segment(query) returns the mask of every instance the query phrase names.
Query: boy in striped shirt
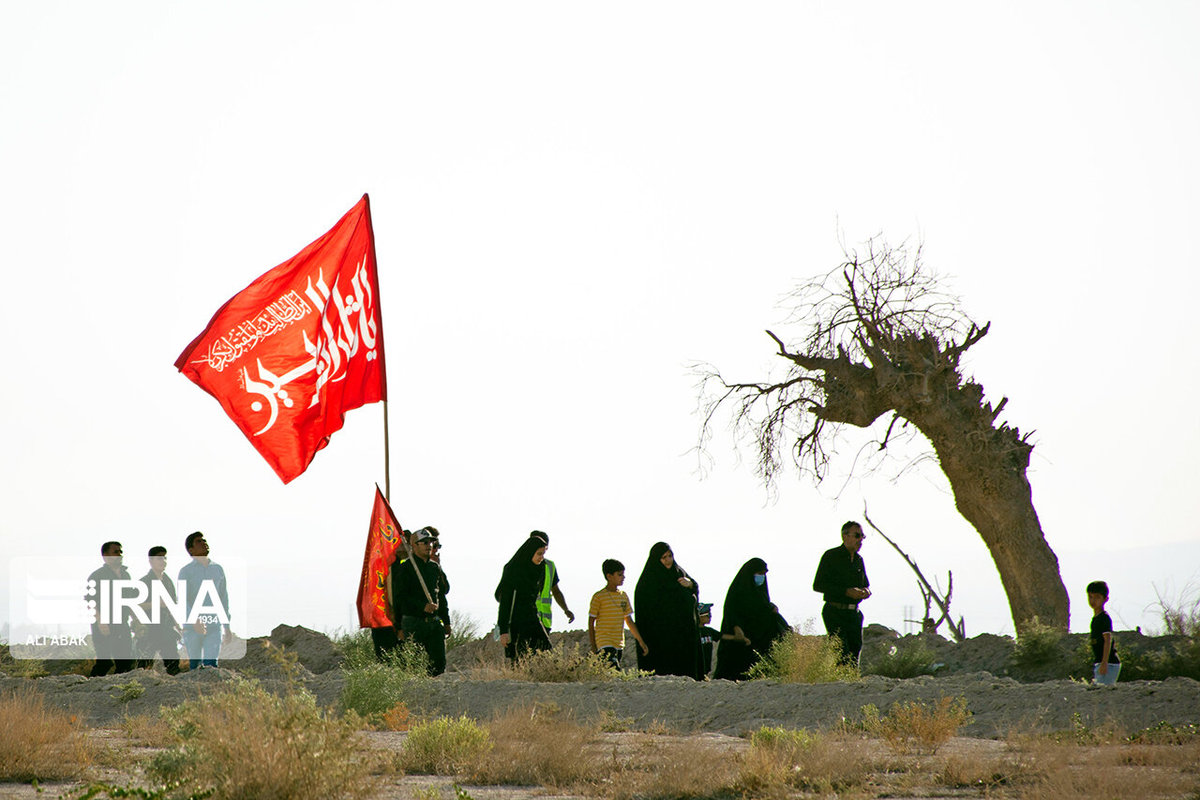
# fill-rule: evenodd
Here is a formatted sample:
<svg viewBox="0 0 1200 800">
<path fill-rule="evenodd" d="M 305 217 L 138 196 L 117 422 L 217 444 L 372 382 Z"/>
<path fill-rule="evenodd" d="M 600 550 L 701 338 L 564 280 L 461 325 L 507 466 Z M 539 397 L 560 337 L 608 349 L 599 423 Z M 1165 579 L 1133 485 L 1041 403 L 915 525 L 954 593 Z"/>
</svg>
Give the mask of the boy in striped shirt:
<svg viewBox="0 0 1200 800">
<path fill-rule="evenodd" d="M 626 624 L 641 649 L 643 656 L 649 652 L 632 618 L 632 608 L 627 594 L 619 589 L 625 579 L 625 569 L 622 563 L 614 559 L 605 559 L 602 568 L 607 586 L 593 595 L 590 603 L 588 629 L 592 653 L 601 653 L 606 661 L 615 668 L 620 669 L 624 640 L 624 628 Z"/>
</svg>

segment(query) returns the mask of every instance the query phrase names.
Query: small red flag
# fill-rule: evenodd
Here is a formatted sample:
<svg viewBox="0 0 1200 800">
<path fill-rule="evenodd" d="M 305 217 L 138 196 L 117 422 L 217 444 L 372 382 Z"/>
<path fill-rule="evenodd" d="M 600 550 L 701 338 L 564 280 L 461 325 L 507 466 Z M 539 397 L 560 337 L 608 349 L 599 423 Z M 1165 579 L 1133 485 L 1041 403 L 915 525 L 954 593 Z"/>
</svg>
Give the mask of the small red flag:
<svg viewBox="0 0 1200 800">
<path fill-rule="evenodd" d="M 391 563 L 398 547 L 402 547 L 401 538 L 402 530 L 383 495 L 376 485 L 376 494 L 373 506 L 357 600 L 360 628 L 386 627 L 394 624 L 387 610 L 387 583 Z"/>
<path fill-rule="evenodd" d="M 227 302 L 214 316 L 205 330 L 181 353 L 174 366 L 216 399 L 285 484 L 300 475 L 343 423 L 346 411 L 386 398 L 386 376 L 375 252 L 368 198 L 366 194 L 332 229 L 289 260 L 268 271 Z"/>
</svg>

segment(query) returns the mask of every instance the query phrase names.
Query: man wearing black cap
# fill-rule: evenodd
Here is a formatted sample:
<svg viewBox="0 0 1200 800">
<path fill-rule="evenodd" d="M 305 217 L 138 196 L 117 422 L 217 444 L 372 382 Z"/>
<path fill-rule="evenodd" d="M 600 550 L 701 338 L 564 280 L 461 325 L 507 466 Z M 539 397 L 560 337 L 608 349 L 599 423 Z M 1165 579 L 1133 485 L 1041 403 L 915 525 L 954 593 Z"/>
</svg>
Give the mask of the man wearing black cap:
<svg viewBox="0 0 1200 800">
<path fill-rule="evenodd" d="M 825 595 L 822 617 L 829 635 L 837 638 L 841 646 L 841 662 L 857 666 L 862 645 L 863 614 L 858 608 L 859 602 L 871 596 L 864 562 L 859 552 L 865 537 L 861 525 L 849 520 L 841 528 L 842 544 L 825 552 L 820 560 L 814 580 L 813 589 Z"/>
<path fill-rule="evenodd" d="M 436 676 L 444 672 L 446 664 L 445 643 L 448 628 L 443 623 L 443 617 L 449 619 L 443 589 L 441 568 L 431 558 L 435 535 L 429 528 L 422 528 L 411 535 L 411 557 L 401 564 L 396 564 L 391 575 L 392 593 L 398 619 L 406 640 L 413 641 L 425 650 L 429 659 L 429 673 Z"/>
</svg>

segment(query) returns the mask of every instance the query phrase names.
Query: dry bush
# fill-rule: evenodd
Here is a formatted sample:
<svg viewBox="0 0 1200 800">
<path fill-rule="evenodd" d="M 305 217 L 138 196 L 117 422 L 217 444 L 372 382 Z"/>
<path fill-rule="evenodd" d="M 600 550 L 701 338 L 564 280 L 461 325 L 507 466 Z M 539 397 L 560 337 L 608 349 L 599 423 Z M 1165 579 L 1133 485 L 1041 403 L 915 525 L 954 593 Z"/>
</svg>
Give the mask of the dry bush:
<svg viewBox="0 0 1200 800">
<path fill-rule="evenodd" d="M 478 681 L 511 680 L 554 683 L 607 681 L 623 679 L 649 674 L 634 672 L 625 673 L 613 667 L 597 655 L 589 652 L 578 645 L 569 645 L 565 642 L 548 650 L 528 653 L 514 663 L 506 660 L 500 663 L 480 658 L 475 665 L 465 671 L 470 679 Z"/>
<path fill-rule="evenodd" d="M 653 719 L 643 728 L 643 732 L 651 735 L 664 736 L 678 735 L 681 731 L 674 725 L 663 720 L 657 719 Z"/>
<path fill-rule="evenodd" d="M 592 653 L 577 645 L 569 646 L 565 643 L 548 650 L 533 652 L 521 658 L 506 670 L 508 679 L 536 682 L 580 682 L 609 681 L 622 678 L 628 675 L 613 667 L 597 654 Z"/>
<path fill-rule="evenodd" d="M 446 640 L 446 649 L 447 653 L 465 644 L 478 640 L 480 636 L 480 622 L 467 613 L 455 609 L 450 611 L 451 633 Z"/>
<path fill-rule="evenodd" d="M 600 759 L 594 748 L 588 747 L 596 741 L 598 727 L 580 724 L 571 713 L 559 711 L 555 706 L 514 707 L 499 715 L 489 724 L 488 729 L 494 746 L 473 770 L 472 780 L 487 784 L 540 785 L 555 788 L 573 786 L 597 780 L 600 774 Z"/>
<path fill-rule="evenodd" d="M 493 747 L 489 733 L 468 717 L 462 716 L 457 718 L 438 717 L 412 726 L 404 742 L 400 757 L 400 764 L 407 772 L 438 775 L 458 775 L 465 774 L 479 763 Z"/>
<path fill-rule="evenodd" d="M 856 737 L 814 734 L 777 728 L 762 728 L 751 736 L 751 746 L 742 763 L 738 786 L 743 793 L 755 796 L 778 797 L 795 790 L 825 794 L 835 793 L 840 795 L 866 784 L 874 767 L 864 742 Z"/>
<path fill-rule="evenodd" d="M 383 730 L 396 731 L 409 731 L 413 721 L 409 708 L 405 703 L 402 702 L 397 704 L 383 714 L 380 721 L 380 727 Z"/>
<path fill-rule="evenodd" d="M 336 719 L 319 710 L 312 694 L 294 687 L 282 697 L 272 694 L 253 681 L 239 680 L 208 695 L 163 711 L 163 717 L 170 728 L 175 745 L 156 754 L 148 770 L 150 777 L 164 784 L 179 782 L 183 787 L 200 791 L 212 789 L 217 800 L 248 800 L 352 798 L 368 795 L 372 789 L 367 765 L 359 755 L 358 718 Z"/>
<path fill-rule="evenodd" d="M 1154 587 L 1161 618 L 1163 622 L 1163 634 L 1169 636 L 1200 637 L 1200 587 L 1189 581 L 1177 595 L 1165 594 Z"/>
<path fill-rule="evenodd" d="M 77 778 L 93 760 L 95 752 L 77 718 L 66 712 L 46 707 L 44 696 L 31 688 L 23 687 L 15 691 L 0 693 L 0 781 L 23 781 Z"/>
<path fill-rule="evenodd" d="M 858 680 L 859 674 L 856 667 L 840 663 L 841 650 L 837 642 L 831 637 L 790 632 L 775 641 L 767 654 L 750 669 L 750 679 L 767 678 L 787 683 L 815 683 Z"/>
<path fill-rule="evenodd" d="M 968 722 L 970 717 L 965 698 L 942 697 L 932 706 L 921 701 L 910 701 L 894 704 L 886 716 L 880 718 L 872 705 L 864 708 L 864 727 L 868 732 L 881 736 L 896 753 L 918 752 L 933 755 L 944 744 L 956 735 L 960 727 Z"/>
<path fill-rule="evenodd" d="M 737 784 L 741 759 L 738 755 L 705 743 L 703 739 L 657 739 L 649 742 L 624 764 L 614 764 L 608 781 L 603 787 L 603 793 L 614 800 L 690 800 L 695 798 L 733 797 L 738 795 Z"/>
<path fill-rule="evenodd" d="M 597 730 L 607 733 L 624 732 L 632 731 L 636 729 L 635 721 L 633 717 L 623 717 L 616 715 L 611 709 L 601 709 L 597 718 Z"/>
</svg>

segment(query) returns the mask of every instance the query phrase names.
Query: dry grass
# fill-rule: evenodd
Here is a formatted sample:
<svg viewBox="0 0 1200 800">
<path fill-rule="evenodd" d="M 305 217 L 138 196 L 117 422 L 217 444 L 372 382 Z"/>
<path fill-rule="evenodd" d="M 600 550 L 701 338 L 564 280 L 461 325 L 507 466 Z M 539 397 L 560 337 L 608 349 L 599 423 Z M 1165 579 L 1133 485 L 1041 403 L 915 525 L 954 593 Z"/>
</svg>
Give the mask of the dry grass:
<svg viewBox="0 0 1200 800">
<path fill-rule="evenodd" d="M 514 663 L 481 662 L 467 671 L 472 680 L 488 681 L 493 680 L 511 680 L 553 683 L 578 682 L 600 682 L 629 679 L 650 674 L 635 671 L 624 672 L 613 667 L 599 656 L 578 645 L 562 643 L 548 650 L 530 653 Z"/>
<path fill-rule="evenodd" d="M 796 791 L 841 795 L 865 788 L 873 772 L 882 768 L 869 753 L 868 743 L 858 737 L 836 734 L 813 734 L 776 728 L 763 728 L 751 735 L 751 747 L 742 763 L 738 786 L 742 793 L 758 797 L 781 797 Z"/>
<path fill-rule="evenodd" d="M 16 691 L 0 694 L 0 781 L 23 781 L 68 779 L 80 777 L 92 762 L 96 752 L 76 718 L 65 712 L 47 707 L 43 695 L 30 688 L 22 688 Z"/>
<path fill-rule="evenodd" d="M 237 681 L 209 695 L 162 712 L 176 745 L 155 755 L 148 770 L 151 777 L 164 784 L 177 782 L 186 788 L 200 791 L 212 789 L 217 800 L 246 800 L 353 798 L 368 795 L 372 787 L 357 733 L 359 718 L 336 719 L 319 709 L 312 695 L 296 688 L 281 696 L 273 695 L 253 681 Z"/>
<path fill-rule="evenodd" d="M 1026 800 L 1065 800 L 1102 797 L 1151 799 L 1191 797 L 1200 789 L 1200 783 L 1193 774 L 1189 779 L 1181 769 L 1161 769 L 1119 764 L 1122 746 L 1112 745 L 1086 747 L 1043 740 L 1026 742 L 1021 752 L 1024 762 L 1029 765 L 1027 780 L 1020 787 L 1017 796 Z"/>
<path fill-rule="evenodd" d="M 487 727 L 494 746 L 472 771 L 473 781 L 489 784 L 538 785 L 555 788 L 570 787 L 597 781 L 601 773 L 600 760 L 592 745 L 597 740 L 598 726 L 580 724 L 572 714 L 547 706 L 518 707 L 499 715 Z"/>
<path fill-rule="evenodd" d="M 1046 777 L 1046 765 L 1038 763 L 1036 759 L 1022 756 L 1016 753 L 1006 752 L 1001 754 L 982 757 L 977 754 L 952 756 L 945 759 L 934 775 L 936 783 L 954 789 L 974 789 L 988 796 L 1004 796 L 1006 790 L 1020 791 L 1021 787 L 1034 786 Z"/>
<path fill-rule="evenodd" d="M 171 739 L 171 727 L 158 715 L 139 714 L 141 715 L 128 715 L 121 720 L 120 729 L 130 742 L 136 746 L 147 747 L 160 747 Z"/>
<path fill-rule="evenodd" d="M 463 718 L 415 723 L 407 736 L 379 738 L 390 745 L 370 751 L 356 743 L 352 758 L 361 763 L 377 762 L 380 797 L 403 800 L 416 797 L 468 800 L 472 796 L 529 796 L 549 793 L 606 800 L 726 798 L 744 800 L 782 800 L 794 798 L 971 797 L 1053 800 L 1116 798 L 1200 800 L 1200 735 L 1162 743 L 1104 735 L 1099 742 L 1077 736 L 1015 735 L 1004 741 L 954 739 L 935 754 L 919 751 L 896 755 L 886 738 L 851 729 L 813 732 L 776 727 L 760 729 L 744 740 L 713 734 L 683 736 L 632 732 L 606 734 L 551 705 L 514 708 L 485 725 Z M 262 773 L 264 784 L 226 785 L 215 797 L 335 797 L 343 787 L 337 784 L 316 790 L 297 785 L 297 774 L 337 771 L 338 746 L 322 747 L 299 757 L 296 750 L 252 751 L 248 743 L 234 735 L 228 745 L 248 751 L 239 756 L 211 750 L 197 751 L 196 759 L 240 758 L 242 764 L 224 769 Z M 296 720 L 276 717 L 267 698 L 239 696 L 248 713 L 270 719 L 276 734 L 260 728 L 246 735 L 309 740 L 311 715 L 302 708 Z M 110 767 L 129 783 L 92 797 L 173 797 L 150 785 L 145 794 L 128 794 L 140 784 L 128 744 L 115 752 Z M 151 716 L 127 718 L 115 739 L 128 743 L 159 735 L 160 722 Z M 460 790 L 450 780 L 508 788 Z M 415 772 L 446 776 L 423 786 Z M 106 774 L 102 752 L 90 771 Z M 97 731 L 96 738 L 113 743 L 112 732 Z M 188 735 L 192 745 L 202 736 L 199 728 Z M 179 747 L 162 751 L 172 758 L 180 755 Z M 188 783 L 180 791 L 193 791 L 198 783 Z"/>
<path fill-rule="evenodd" d="M 657 737 L 646 741 L 625 761 L 617 761 L 615 750 L 607 779 L 591 788 L 590 794 L 618 800 L 662 800 L 723 797 L 735 796 L 741 757 L 715 746 L 703 738 L 672 739 Z"/>
</svg>

